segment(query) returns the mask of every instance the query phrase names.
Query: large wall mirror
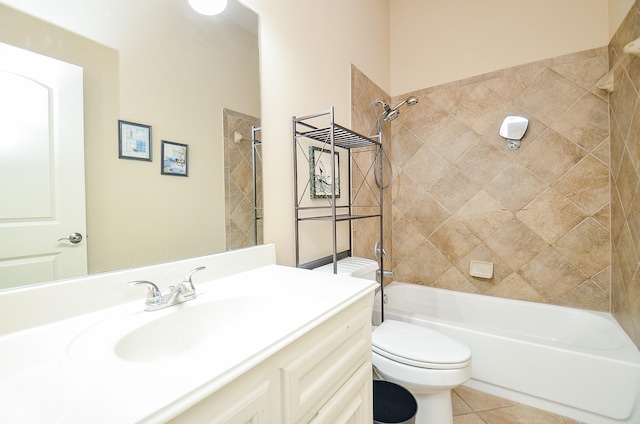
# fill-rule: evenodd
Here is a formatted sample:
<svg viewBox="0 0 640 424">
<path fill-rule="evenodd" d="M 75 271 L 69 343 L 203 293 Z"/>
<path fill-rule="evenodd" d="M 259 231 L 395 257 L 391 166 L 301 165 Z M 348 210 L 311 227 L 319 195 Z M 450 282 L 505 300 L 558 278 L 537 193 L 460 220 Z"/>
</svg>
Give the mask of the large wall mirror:
<svg viewBox="0 0 640 424">
<path fill-rule="evenodd" d="M 260 123 L 258 16 L 236 0 L 229 0 L 227 10 L 218 16 L 203 16 L 191 9 L 187 0 L 96 0 L 80 5 L 76 0 L 0 0 L 0 42 L 79 66 L 83 68 L 84 156 L 86 207 L 86 244 L 88 252 L 87 272 L 91 274 L 159 263 L 221 252 L 240 245 L 227 242 L 229 201 L 239 202 L 240 196 L 229 192 L 237 185 L 227 183 L 236 158 L 251 162 L 251 158 L 233 154 L 244 142 L 251 150 L 251 127 Z M 119 119 L 151 127 L 151 161 L 118 158 Z M 188 177 L 161 174 L 161 141 L 188 145 Z M 22 281 L 4 281 L 0 278 L 0 289 L 45 282 L 26 278 Z M 3 263 L 7 258 L 0 258 L 0 276 Z M 233 143 L 231 154 L 227 142 Z"/>
</svg>

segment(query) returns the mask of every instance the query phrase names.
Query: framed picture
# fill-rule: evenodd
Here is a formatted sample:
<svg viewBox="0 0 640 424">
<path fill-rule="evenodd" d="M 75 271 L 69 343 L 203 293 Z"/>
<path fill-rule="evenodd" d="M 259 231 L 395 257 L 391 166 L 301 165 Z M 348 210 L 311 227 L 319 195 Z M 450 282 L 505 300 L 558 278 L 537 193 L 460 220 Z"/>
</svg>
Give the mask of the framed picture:
<svg viewBox="0 0 640 424">
<path fill-rule="evenodd" d="M 331 151 L 313 146 L 309 146 L 310 191 L 310 195 L 311 199 L 328 198 L 332 198 L 332 185 L 334 181 L 334 175 L 332 174 L 331 159 Z M 335 152 L 336 169 L 335 182 L 336 190 L 335 195 L 336 199 L 340 197 L 340 173 L 339 152 Z"/>
<path fill-rule="evenodd" d="M 186 144 L 177 143 L 163 140 L 161 146 L 161 155 L 162 161 L 161 174 L 166 175 L 182 176 L 187 177 L 188 175 L 188 145 Z"/>
<path fill-rule="evenodd" d="M 152 161 L 152 141 L 151 126 L 120 120 L 118 121 L 119 129 L 119 158 L 124 159 L 140 160 L 145 161 Z"/>
</svg>

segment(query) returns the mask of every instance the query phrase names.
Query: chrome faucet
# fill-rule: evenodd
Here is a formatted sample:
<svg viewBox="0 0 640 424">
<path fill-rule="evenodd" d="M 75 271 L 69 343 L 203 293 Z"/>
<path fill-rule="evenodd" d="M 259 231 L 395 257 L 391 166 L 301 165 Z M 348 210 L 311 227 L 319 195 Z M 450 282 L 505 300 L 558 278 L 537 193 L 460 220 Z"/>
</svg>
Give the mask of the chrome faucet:
<svg viewBox="0 0 640 424">
<path fill-rule="evenodd" d="M 170 292 L 163 296 L 156 284 L 149 281 L 143 280 L 132 281 L 128 283 L 131 286 L 145 284 L 149 286 L 145 305 L 145 311 L 155 311 L 179 304 L 197 298 L 196 291 L 191 278 L 194 273 L 206 269 L 202 266 L 196 268 L 189 272 L 185 278 L 178 284 L 174 286 L 170 286 Z"/>
</svg>

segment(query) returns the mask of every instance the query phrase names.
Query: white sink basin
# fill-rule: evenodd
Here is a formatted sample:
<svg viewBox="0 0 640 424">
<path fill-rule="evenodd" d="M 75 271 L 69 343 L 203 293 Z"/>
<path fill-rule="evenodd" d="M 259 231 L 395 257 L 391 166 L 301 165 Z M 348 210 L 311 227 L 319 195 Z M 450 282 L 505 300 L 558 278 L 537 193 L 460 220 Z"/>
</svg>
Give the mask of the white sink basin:
<svg viewBox="0 0 640 424">
<path fill-rule="evenodd" d="M 230 298 L 210 300 L 198 299 L 157 311 L 149 312 L 142 311 L 143 305 L 139 304 L 140 312 L 107 319 L 87 329 L 72 342 L 69 348 L 69 356 L 76 363 L 92 362 L 109 358 L 131 362 L 148 363 L 183 358 L 191 352 L 200 351 L 207 345 L 220 348 L 220 342 L 225 344 L 236 335 L 258 325 L 269 307 L 273 306 L 272 299 L 257 297 L 234 297 Z"/>
</svg>

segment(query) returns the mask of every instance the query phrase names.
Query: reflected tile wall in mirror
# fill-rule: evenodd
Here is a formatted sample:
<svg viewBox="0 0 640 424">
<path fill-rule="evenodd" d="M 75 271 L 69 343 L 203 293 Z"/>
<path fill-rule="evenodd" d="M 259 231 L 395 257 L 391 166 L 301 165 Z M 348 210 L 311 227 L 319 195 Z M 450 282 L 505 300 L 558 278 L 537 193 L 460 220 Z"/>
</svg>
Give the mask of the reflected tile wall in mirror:
<svg viewBox="0 0 640 424">
<path fill-rule="evenodd" d="M 259 119 L 236 111 L 225 109 L 223 113 L 225 140 L 224 144 L 225 190 L 225 216 L 226 250 L 237 249 L 263 243 L 262 234 L 262 220 L 254 221 L 254 197 L 252 147 L 252 127 L 261 125 Z M 261 160 L 256 160 L 257 192 L 258 210 L 262 210 L 262 165 Z M 255 237 L 255 226 L 257 226 L 258 239 L 256 244 Z"/>
</svg>

